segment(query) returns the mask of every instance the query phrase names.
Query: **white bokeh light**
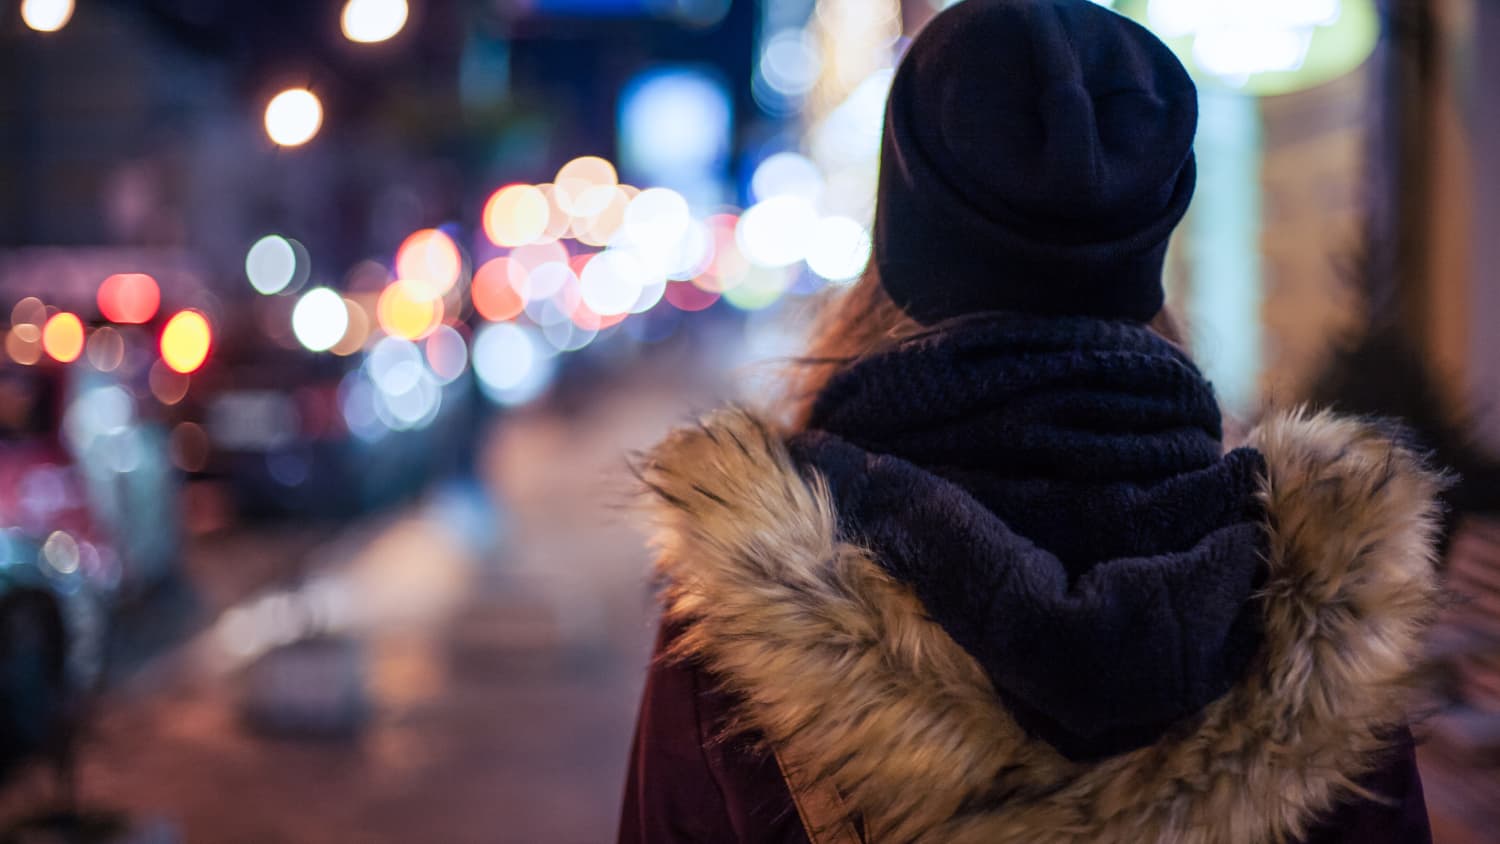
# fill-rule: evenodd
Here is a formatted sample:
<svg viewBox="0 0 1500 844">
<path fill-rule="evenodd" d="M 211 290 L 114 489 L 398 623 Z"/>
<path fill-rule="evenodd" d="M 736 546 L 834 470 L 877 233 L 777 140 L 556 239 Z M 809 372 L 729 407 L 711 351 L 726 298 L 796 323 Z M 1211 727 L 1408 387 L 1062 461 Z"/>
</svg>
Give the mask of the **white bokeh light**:
<svg viewBox="0 0 1500 844">
<path fill-rule="evenodd" d="M 806 258 L 809 268 L 819 276 L 833 282 L 848 282 L 858 277 L 868 263 L 871 252 L 871 237 L 862 225 L 848 217 L 834 216 L 820 220 L 813 232 Z"/>
<path fill-rule="evenodd" d="M 751 180 L 751 192 L 754 200 L 761 201 L 779 196 L 797 196 L 816 203 L 824 188 L 824 179 L 817 165 L 805 156 L 794 152 L 781 152 L 768 157 L 756 167 Z"/>
<path fill-rule="evenodd" d="M 378 391 L 387 395 L 400 395 L 410 390 L 425 373 L 425 362 L 421 349 L 409 340 L 393 337 L 387 337 L 380 340 L 371 350 L 365 361 L 365 368 Z"/>
<path fill-rule="evenodd" d="M 637 254 L 627 250 L 609 249 L 595 256 L 585 267 L 580 278 L 580 293 L 583 301 L 593 312 L 602 316 L 615 316 L 629 312 L 639 300 L 644 289 L 653 282 L 650 270 Z"/>
<path fill-rule="evenodd" d="M 321 103 L 314 93 L 304 88 L 295 88 L 283 91 L 275 96 L 266 107 L 264 122 L 267 134 L 274 143 L 283 146 L 297 146 L 307 143 L 317 134 L 322 124 L 323 112 Z"/>
<path fill-rule="evenodd" d="M 804 198 L 790 195 L 781 195 L 759 202 L 744 213 L 736 227 L 736 240 L 742 252 L 755 265 L 774 268 L 787 266 L 804 259 L 811 244 L 812 235 L 819 218 L 811 202 Z"/>
<path fill-rule="evenodd" d="M 758 65 L 760 75 L 770 87 L 780 95 L 791 97 L 798 97 L 807 94 L 813 87 L 821 70 L 821 57 L 817 42 L 805 29 L 797 27 L 780 31 L 768 39 L 762 50 Z"/>
<path fill-rule="evenodd" d="M 20 9 L 22 20 L 29 28 L 41 32 L 55 32 L 67 25 L 74 12 L 74 0 L 23 0 Z"/>
<path fill-rule="evenodd" d="M 409 14 L 408 3 L 404 0 L 348 0 L 341 15 L 341 28 L 346 38 L 357 43 L 375 43 L 387 40 L 395 36 L 404 28 Z"/>
<path fill-rule="evenodd" d="M 340 342 L 349 326 L 349 316 L 347 307 L 342 297 L 335 291 L 326 287 L 319 287 L 308 291 L 300 297 L 292 313 L 292 328 L 297 339 L 308 351 L 319 352 L 327 351 Z"/>
<path fill-rule="evenodd" d="M 476 336 L 472 351 L 472 365 L 482 390 L 489 399 L 499 404 L 510 406 L 523 404 L 539 396 L 550 382 L 555 369 L 555 350 L 529 330 L 513 323 L 497 323 L 484 326 Z"/>
<path fill-rule="evenodd" d="M 297 271 L 297 256 L 293 246 L 287 239 L 278 235 L 267 235 L 253 244 L 247 253 L 245 263 L 245 272 L 252 286 L 261 294 L 272 295 L 284 290 L 292 283 Z"/>
<path fill-rule="evenodd" d="M 626 207 L 620 236 L 623 241 L 651 250 L 659 250 L 664 254 L 675 254 L 693 221 L 687 200 L 678 192 L 665 188 L 649 188 L 633 198 Z"/>
</svg>

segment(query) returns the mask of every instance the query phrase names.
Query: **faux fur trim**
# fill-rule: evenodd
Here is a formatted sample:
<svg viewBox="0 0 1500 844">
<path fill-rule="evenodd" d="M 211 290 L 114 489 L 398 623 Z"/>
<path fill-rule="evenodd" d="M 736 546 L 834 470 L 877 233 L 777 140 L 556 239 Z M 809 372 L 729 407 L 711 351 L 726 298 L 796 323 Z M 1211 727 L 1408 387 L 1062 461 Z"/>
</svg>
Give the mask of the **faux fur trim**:
<svg viewBox="0 0 1500 844">
<path fill-rule="evenodd" d="M 979 666 L 930 620 L 910 591 L 884 573 L 863 549 L 838 541 L 833 503 L 821 478 L 794 465 L 778 433 L 748 413 L 731 409 L 671 435 L 648 456 L 642 475 L 654 494 L 666 613 L 686 624 L 672 656 L 697 659 L 744 702 L 741 717 L 803 776 L 838 787 L 874 842 L 1186 842 L 1190 844 L 1279 841 L 1303 835 L 1311 823 L 1357 788 L 1352 781 L 1378 761 L 1381 734 L 1404 718 L 1403 689 L 1434 601 L 1433 544 L 1441 479 L 1373 424 L 1297 411 L 1270 420 L 1251 437 L 1269 464 L 1263 491 L 1269 517 L 1269 577 L 1262 593 L 1265 645 L 1243 681 L 1189 723 L 1153 746 L 1095 763 L 1073 763 L 1023 732 L 1001 705 Z"/>
</svg>

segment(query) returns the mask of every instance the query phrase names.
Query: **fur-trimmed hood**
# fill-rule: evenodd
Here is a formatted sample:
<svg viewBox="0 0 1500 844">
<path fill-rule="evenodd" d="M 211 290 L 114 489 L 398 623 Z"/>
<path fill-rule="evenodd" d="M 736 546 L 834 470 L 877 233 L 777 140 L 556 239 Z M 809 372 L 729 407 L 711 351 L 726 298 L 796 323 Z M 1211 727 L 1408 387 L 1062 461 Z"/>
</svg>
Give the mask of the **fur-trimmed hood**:
<svg viewBox="0 0 1500 844">
<path fill-rule="evenodd" d="M 1268 420 L 1250 439 L 1266 459 L 1267 579 L 1257 595 L 1265 640 L 1246 674 L 1230 691 L 1151 746 L 1095 762 L 1072 762 L 1018 726 L 973 658 L 931 621 L 909 588 L 891 578 L 866 550 L 841 540 L 833 500 L 818 473 L 795 463 L 779 433 L 753 415 L 731 409 L 669 436 L 645 461 L 643 476 L 654 493 L 666 612 L 685 629 L 671 655 L 698 661 L 741 701 L 740 723 L 761 735 L 800 779 L 834 786 L 875 842 L 1255 842 L 1297 837 L 1336 803 L 1358 791 L 1354 781 L 1378 761 L 1384 735 L 1404 720 L 1406 681 L 1434 602 L 1433 541 L 1441 479 L 1376 426 L 1323 414 L 1290 413 Z"/>
</svg>

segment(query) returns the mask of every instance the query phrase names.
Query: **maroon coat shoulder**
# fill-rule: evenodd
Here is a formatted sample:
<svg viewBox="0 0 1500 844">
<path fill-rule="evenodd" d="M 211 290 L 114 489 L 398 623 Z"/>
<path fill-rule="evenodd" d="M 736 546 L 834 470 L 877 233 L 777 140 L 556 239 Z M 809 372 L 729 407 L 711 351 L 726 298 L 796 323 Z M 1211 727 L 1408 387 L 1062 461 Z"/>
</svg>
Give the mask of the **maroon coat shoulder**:
<svg viewBox="0 0 1500 844">
<path fill-rule="evenodd" d="M 679 631 L 667 624 L 660 631 L 641 704 L 630 759 L 618 842 L 622 844 L 808 844 L 808 838 L 774 756 L 759 747 L 755 735 L 726 735 L 733 699 L 696 666 L 663 658 L 664 648 Z M 1432 840 L 1412 735 L 1405 728 L 1393 742 L 1387 762 L 1359 783 L 1377 798 L 1344 803 L 1306 838 L 1302 844 L 1431 844 Z"/>
</svg>

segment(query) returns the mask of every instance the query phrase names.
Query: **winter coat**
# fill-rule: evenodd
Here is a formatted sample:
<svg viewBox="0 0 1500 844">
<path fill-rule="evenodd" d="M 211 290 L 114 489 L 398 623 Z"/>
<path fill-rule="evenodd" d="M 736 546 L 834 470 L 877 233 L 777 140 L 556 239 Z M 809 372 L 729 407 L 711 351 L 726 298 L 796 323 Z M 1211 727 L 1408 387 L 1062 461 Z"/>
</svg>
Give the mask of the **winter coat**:
<svg viewBox="0 0 1500 844">
<path fill-rule="evenodd" d="M 1016 724 L 976 661 L 929 618 L 909 587 L 891 578 L 865 549 L 841 541 L 837 509 L 817 473 L 797 464 L 780 435 L 749 413 L 728 410 L 672 435 L 650 455 L 642 474 L 654 493 L 666 620 L 641 707 L 620 834 L 621 842 L 1083 842 L 1430 842 L 1420 784 L 1405 723 L 1407 683 L 1435 594 L 1432 548 L 1439 478 L 1377 426 L 1323 414 L 1291 413 L 1270 418 L 1250 438 L 1265 458 L 1266 579 L 1255 596 L 1264 638 L 1249 668 L 1231 690 L 1148 746 L 1093 761 L 1072 761 Z"/>
</svg>

